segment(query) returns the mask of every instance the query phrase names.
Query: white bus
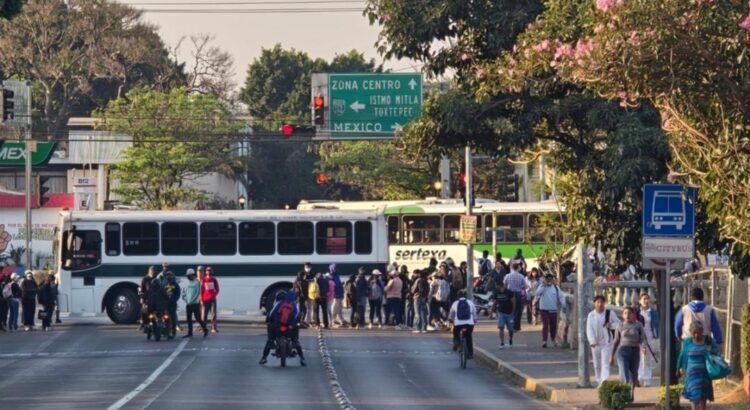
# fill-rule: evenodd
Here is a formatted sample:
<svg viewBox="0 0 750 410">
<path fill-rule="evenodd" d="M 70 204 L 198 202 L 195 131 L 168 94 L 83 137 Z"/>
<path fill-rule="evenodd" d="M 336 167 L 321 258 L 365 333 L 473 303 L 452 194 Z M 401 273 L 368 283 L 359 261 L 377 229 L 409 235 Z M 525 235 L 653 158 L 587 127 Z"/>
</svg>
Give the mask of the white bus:
<svg viewBox="0 0 750 410">
<path fill-rule="evenodd" d="M 297 273 L 305 262 L 313 263 L 313 272 L 327 272 L 329 263 L 337 263 L 341 274 L 354 274 L 358 267 L 383 269 L 388 260 L 386 223 L 382 211 L 350 211 L 245 210 L 241 211 L 137 211 L 61 212 L 54 245 L 60 283 L 61 311 L 88 314 L 104 311 L 115 323 L 134 323 L 139 313 L 137 293 L 140 282 L 150 265 L 155 265 L 159 271 L 162 263 L 169 263 L 178 278 L 184 277 L 186 270 L 201 265 L 213 267 L 215 275 L 220 283 L 219 310 L 251 315 L 269 309 L 277 292 L 290 288 Z"/>
<path fill-rule="evenodd" d="M 343 211 L 384 209 L 387 224 L 390 261 L 407 265 L 409 269 L 426 267 L 432 257 L 440 261 L 450 257 L 457 263 L 467 260 L 467 247 L 459 242 L 460 217 L 466 212 L 462 199 L 447 199 L 427 198 L 423 200 L 389 201 L 358 201 L 348 202 L 326 201 L 302 201 L 297 209 L 306 210 L 337 209 Z M 540 227 L 540 218 L 544 215 L 551 215 L 556 218 L 564 218 L 564 208 L 555 201 L 505 203 L 492 200 L 478 200 L 472 214 L 477 215 L 476 238 L 474 245 L 474 260 L 482 256 L 482 251 L 488 251 L 493 256 L 499 251 L 507 261 L 520 249 L 529 267 L 537 266 L 537 257 L 551 246 L 561 247 L 568 242 L 564 237 L 546 238 Z M 493 231 L 495 236 L 493 245 Z"/>
</svg>

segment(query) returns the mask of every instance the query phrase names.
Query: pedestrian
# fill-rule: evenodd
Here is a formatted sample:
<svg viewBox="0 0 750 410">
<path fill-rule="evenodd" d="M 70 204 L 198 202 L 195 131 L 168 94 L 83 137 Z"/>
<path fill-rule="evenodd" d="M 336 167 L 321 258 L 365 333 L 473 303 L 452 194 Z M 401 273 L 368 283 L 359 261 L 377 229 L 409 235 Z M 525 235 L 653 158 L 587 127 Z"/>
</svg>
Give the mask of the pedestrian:
<svg viewBox="0 0 750 410">
<path fill-rule="evenodd" d="M 543 282 L 536 291 L 535 296 L 539 298 L 540 310 L 542 321 L 542 336 L 543 340 L 542 347 L 547 348 L 548 333 L 554 346 L 557 347 L 556 335 L 557 337 L 557 327 L 558 311 L 560 306 L 564 306 L 564 296 L 554 281 L 554 275 L 551 273 L 547 273 Z"/>
<path fill-rule="evenodd" d="M 491 271 L 493 266 L 492 262 L 489 257 L 489 251 L 485 250 L 482 255 L 482 257 L 477 260 L 478 270 L 479 277 L 483 277 Z"/>
<path fill-rule="evenodd" d="M 704 334 L 705 330 L 704 323 L 697 321 L 691 321 L 689 330 L 692 336 L 683 338 L 683 342 L 677 363 L 677 373 L 683 377 L 683 389 L 682 394 L 691 404 L 692 410 L 705 410 L 707 401 L 714 401 L 714 395 L 712 383 L 706 365 L 706 359 L 709 354 L 719 354 L 719 347 L 715 339 Z"/>
<path fill-rule="evenodd" d="M 62 322 L 60 318 L 60 303 L 59 282 L 54 273 L 51 273 L 52 278 L 52 282 L 53 294 L 55 302 L 55 312 L 54 310 L 55 318 L 55 324 L 61 324 Z"/>
<path fill-rule="evenodd" d="M 54 314 L 55 298 L 52 286 L 52 279 L 51 275 L 45 274 L 41 284 L 38 289 L 37 297 L 40 307 L 38 314 L 39 318 L 42 322 L 42 330 L 47 331 L 51 330 L 51 322 Z"/>
<path fill-rule="evenodd" d="M 315 320 L 317 328 L 321 326 L 320 315 L 322 312 L 323 320 L 322 322 L 325 329 L 329 329 L 328 302 L 329 283 L 327 278 L 322 273 L 318 272 L 315 277 L 315 281 L 317 285 L 318 293 L 317 297 L 315 300 Z"/>
<path fill-rule="evenodd" d="M 527 288 L 526 292 L 527 296 L 525 303 L 527 315 L 527 323 L 530 324 L 537 325 L 539 312 L 539 299 L 534 295 L 540 283 L 540 274 L 538 268 L 534 267 L 526 278 Z"/>
<path fill-rule="evenodd" d="M 212 314 L 211 324 L 212 322 L 212 333 L 218 333 L 217 320 L 217 299 L 220 289 L 218 280 L 213 275 L 213 268 L 209 266 L 205 268 L 204 278 L 201 284 L 201 300 L 203 304 L 202 319 L 207 326 L 209 314 Z"/>
<path fill-rule="evenodd" d="M 0 331 L 7 332 L 6 327 L 8 327 L 9 298 L 11 297 L 11 290 L 9 286 L 7 294 L 4 291 L 6 287 L 10 282 L 10 275 L 3 275 L 0 279 Z"/>
<path fill-rule="evenodd" d="M 476 323 L 476 308 L 473 302 L 466 299 L 466 290 L 461 290 L 458 295 L 459 299 L 453 303 L 449 311 L 448 318 L 453 324 L 453 350 L 457 351 L 460 345 L 460 333 L 466 328 L 465 337 L 467 344 L 467 359 L 473 358 L 473 330 Z"/>
<path fill-rule="evenodd" d="M 513 347 L 513 340 L 515 313 L 516 309 L 521 309 L 516 293 L 509 290 L 503 282 L 498 282 L 495 289 L 492 294 L 493 308 L 497 315 L 497 324 L 499 332 L 499 336 L 500 344 L 499 349 L 505 349 L 504 332 L 505 327 L 507 327 L 509 336 L 509 346 Z"/>
<path fill-rule="evenodd" d="M 369 288 L 367 280 L 365 278 L 365 271 L 363 267 L 359 267 L 357 277 L 354 284 L 355 290 L 357 318 L 357 327 L 362 330 L 365 326 L 365 310 L 367 306 L 369 295 Z"/>
<path fill-rule="evenodd" d="M 166 283 L 164 288 L 167 298 L 167 310 L 169 314 L 171 330 L 168 339 L 175 339 L 179 319 L 177 315 L 177 304 L 180 298 L 181 294 L 180 288 L 177 282 L 173 271 L 167 270 L 164 276 Z"/>
<path fill-rule="evenodd" d="M 377 315 L 378 323 L 378 328 L 382 328 L 383 321 L 382 320 L 382 300 L 384 292 L 384 286 L 381 279 L 382 274 L 378 269 L 374 269 L 368 281 L 369 293 L 368 297 L 370 308 L 369 317 L 370 321 L 368 326 L 371 330 L 374 326 L 374 319 Z"/>
<path fill-rule="evenodd" d="M 615 336 L 614 349 L 616 353 L 618 365 L 620 381 L 630 385 L 630 391 L 627 401 L 632 403 L 634 399 L 634 390 L 636 386 L 639 366 L 640 362 L 640 350 L 646 340 L 645 332 L 641 323 L 636 320 L 636 313 L 634 307 L 625 307 L 623 310 L 623 320 L 617 328 Z M 614 357 L 610 361 L 611 365 L 614 361 Z"/>
<path fill-rule="evenodd" d="M 395 270 L 389 273 L 389 280 L 385 287 L 385 293 L 387 308 L 386 318 L 385 322 L 389 325 L 391 324 L 391 315 L 393 318 L 393 324 L 398 329 L 403 329 L 401 319 L 402 295 L 403 283 Z"/>
<path fill-rule="evenodd" d="M 414 292 L 415 291 L 414 286 L 415 282 L 419 279 L 420 274 L 420 270 L 417 269 L 412 272 L 411 276 L 408 281 L 404 284 L 404 288 L 406 288 L 405 301 L 405 323 L 408 328 L 414 328 L 415 323 L 416 311 Z"/>
<path fill-rule="evenodd" d="M 317 289 L 317 283 L 315 281 L 315 276 L 312 272 L 312 266 L 310 262 L 306 262 L 303 266 L 303 271 L 305 274 L 305 280 L 307 284 L 308 288 L 306 302 L 307 306 L 306 307 L 307 315 L 302 319 L 309 324 L 314 323 L 314 313 L 316 309 L 316 295 L 314 299 L 310 297 L 310 293 L 309 286 L 315 283 L 316 289 Z M 317 291 L 314 293 L 317 295 Z"/>
<path fill-rule="evenodd" d="M 25 331 L 30 331 L 34 329 L 34 316 L 36 312 L 36 299 L 38 291 L 38 286 L 34 279 L 32 270 L 25 271 L 25 276 L 20 285 L 22 293 L 21 300 L 23 315 L 23 324 L 25 328 Z"/>
<path fill-rule="evenodd" d="M 642 292 L 639 298 L 640 307 L 639 308 L 639 317 L 642 321 L 646 336 L 646 342 L 644 348 L 641 349 L 641 359 L 638 374 L 638 379 L 641 387 L 650 387 L 653 375 L 653 371 L 656 365 L 656 357 L 655 352 L 659 350 L 657 341 L 659 336 L 659 315 L 656 309 L 650 305 L 650 297 L 648 293 Z"/>
<path fill-rule="evenodd" d="M 17 282 L 18 276 L 15 272 L 10 275 L 10 280 L 3 288 L 3 294 L 8 302 L 9 309 L 8 328 L 9 332 L 16 332 L 18 329 L 18 321 L 20 302 L 22 292 L 20 287 Z"/>
<path fill-rule="evenodd" d="M 297 302 L 299 306 L 299 311 L 300 321 L 299 326 L 302 328 L 307 328 L 308 326 L 306 320 L 307 312 L 308 290 L 308 283 L 306 279 L 306 275 L 304 271 L 299 271 L 293 284 L 293 289 L 297 297 Z"/>
<path fill-rule="evenodd" d="M 449 268 L 451 272 L 450 289 L 450 301 L 451 303 L 458 299 L 458 291 L 465 289 L 466 279 L 463 272 L 459 268 L 454 266 L 450 267 L 453 263 L 452 259 L 449 259 L 450 261 L 448 268 Z"/>
<path fill-rule="evenodd" d="M 527 288 L 526 278 L 520 271 L 521 268 L 518 262 L 511 263 L 511 272 L 503 278 L 503 282 L 506 288 L 515 294 L 515 299 L 517 302 L 519 308 L 514 310 L 514 321 L 513 325 L 516 332 L 521 331 L 521 315 L 522 311 L 521 307 L 524 299 L 524 295 Z"/>
<path fill-rule="evenodd" d="M 150 299 L 151 285 L 154 278 L 156 274 L 156 266 L 150 266 L 147 271 L 147 274 L 143 277 L 141 281 L 141 285 L 139 289 L 139 299 L 141 307 L 141 323 L 138 330 L 143 330 L 144 326 L 148 321 L 148 313 L 149 309 L 148 302 Z"/>
<path fill-rule="evenodd" d="M 335 299 L 335 283 L 332 278 L 332 275 L 329 271 L 325 276 L 328 286 L 328 290 L 326 294 L 326 298 L 328 315 L 329 319 L 332 325 L 334 322 L 333 310 L 333 306 Z"/>
<path fill-rule="evenodd" d="M 430 299 L 430 286 L 428 283 L 427 273 L 425 271 L 415 270 L 414 273 L 417 277 L 412 285 L 411 291 L 414 305 L 417 313 L 416 328 L 412 333 L 425 333 L 428 329 L 429 320 L 428 307 L 428 302 Z"/>
<path fill-rule="evenodd" d="M 405 264 L 400 266 L 398 276 L 402 283 L 401 299 L 400 312 L 400 318 L 401 324 L 407 327 L 413 327 L 413 319 L 411 325 L 407 321 L 407 313 L 409 306 L 412 302 L 412 300 L 409 294 L 411 286 L 411 281 L 409 277 L 408 267 Z M 412 305 L 412 320 L 413 318 L 413 303 Z"/>
<path fill-rule="evenodd" d="M 594 297 L 594 309 L 588 314 L 586 322 L 586 336 L 591 348 L 597 386 L 597 388 L 610 377 L 610 362 L 613 354 L 614 344 L 614 331 L 618 326 L 620 322 L 615 313 L 608 309 L 606 309 L 604 296 L 598 295 Z"/>
<path fill-rule="evenodd" d="M 525 274 L 527 269 L 527 264 L 522 254 L 522 249 L 518 248 L 515 255 L 509 262 L 512 270 L 512 268 L 514 264 L 518 264 L 518 271 L 522 273 L 523 274 Z"/>
<path fill-rule="evenodd" d="M 186 270 L 186 275 L 188 282 L 182 292 L 182 298 L 186 305 L 186 311 L 188 331 L 182 338 L 188 338 L 193 336 L 193 317 L 195 319 L 203 331 L 204 338 L 207 337 L 208 331 L 207 327 L 200 314 L 200 302 L 199 304 L 201 289 L 200 283 L 197 279 L 196 271 L 191 268 Z"/>
<path fill-rule="evenodd" d="M 674 328 L 678 339 L 683 340 L 691 337 L 690 324 L 693 322 L 698 321 L 703 324 L 703 334 L 709 337 L 719 345 L 723 345 L 723 336 L 716 313 L 711 306 L 703 302 L 704 297 L 704 293 L 701 288 L 697 287 L 692 289 L 691 294 L 692 299 L 690 303 L 682 307 L 676 316 Z"/>
<path fill-rule="evenodd" d="M 344 285 L 345 297 L 345 303 L 350 310 L 350 322 L 352 327 L 356 327 L 357 321 L 357 303 L 355 285 L 357 275 L 350 275 Z"/>
<path fill-rule="evenodd" d="M 429 277 L 435 273 L 438 270 L 437 265 L 438 267 L 438 262 L 436 258 L 432 257 L 429 262 L 429 266 L 422 270 L 426 273 L 428 277 Z"/>
<path fill-rule="evenodd" d="M 494 267 L 484 276 L 485 278 L 484 282 L 487 292 L 491 292 L 495 288 L 497 283 L 503 281 L 508 272 L 500 261 L 496 261 Z"/>
<path fill-rule="evenodd" d="M 334 300 L 332 308 L 332 322 L 336 325 L 344 327 L 348 325 L 343 316 L 344 294 L 344 288 L 336 264 L 331 264 L 329 268 L 334 284 Z"/>
</svg>

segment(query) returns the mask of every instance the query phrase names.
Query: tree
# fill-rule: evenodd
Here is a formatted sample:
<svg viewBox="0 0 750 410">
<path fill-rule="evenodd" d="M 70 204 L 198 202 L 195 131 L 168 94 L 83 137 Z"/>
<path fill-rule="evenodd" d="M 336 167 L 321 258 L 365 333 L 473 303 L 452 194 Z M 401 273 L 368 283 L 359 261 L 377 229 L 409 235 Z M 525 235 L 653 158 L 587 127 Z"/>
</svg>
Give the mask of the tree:
<svg viewBox="0 0 750 410">
<path fill-rule="evenodd" d="M 24 0 L 0 0 L 0 18 L 10 19 L 20 12 L 23 6 Z"/>
<path fill-rule="evenodd" d="M 42 117 L 40 127 L 53 135 L 60 134 L 71 114 L 87 115 L 91 108 L 104 106 L 109 99 L 124 95 L 127 89 L 140 83 L 167 84 L 179 79 L 178 71 L 168 57 L 167 51 L 153 27 L 140 21 L 140 12 L 128 6 L 106 0 L 72 0 L 65 2 L 61 0 L 31 0 L 24 5 L 23 11 L 10 21 L 0 20 L 0 64 L 6 75 L 31 80 L 38 84 L 42 96 L 33 100 L 43 102 L 40 106 Z"/>
<path fill-rule="evenodd" d="M 189 61 L 182 63 L 186 66 L 187 86 L 189 91 L 209 94 L 222 101 L 229 103 L 234 102 L 234 89 L 236 85 L 232 78 L 235 74 L 233 69 L 234 61 L 229 53 L 212 44 L 215 38 L 212 34 L 198 34 L 189 36 L 191 48 Z M 178 61 L 177 54 L 185 38 L 182 38 L 172 52 L 174 61 Z"/>
<path fill-rule="evenodd" d="M 188 186 L 189 182 L 211 172 L 227 172 L 223 167 L 230 155 L 230 145 L 236 130 L 225 107 L 211 95 L 189 94 L 184 86 L 166 92 L 144 88 L 132 90 L 123 98 L 111 101 L 105 109 L 94 113 L 101 121 L 100 129 L 125 133 L 133 136 L 133 146 L 125 150 L 122 161 L 115 166 L 113 176 L 120 183 L 114 192 L 122 196 L 124 202 L 136 204 L 146 209 L 173 209 L 190 206 L 195 202 L 205 198 L 205 191 Z"/>
</svg>

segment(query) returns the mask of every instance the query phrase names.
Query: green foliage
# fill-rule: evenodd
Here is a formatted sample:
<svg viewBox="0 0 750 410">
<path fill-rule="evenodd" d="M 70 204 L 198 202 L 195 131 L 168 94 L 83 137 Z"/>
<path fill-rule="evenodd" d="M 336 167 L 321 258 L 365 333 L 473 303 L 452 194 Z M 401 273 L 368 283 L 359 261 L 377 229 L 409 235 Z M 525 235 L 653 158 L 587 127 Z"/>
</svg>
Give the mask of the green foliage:
<svg viewBox="0 0 750 410">
<path fill-rule="evenodd" d="M 631 385 L 618 381 L 604 381 L 598 390 L 599 402 L 605 408 L 613 410 L 620 410 L 624 409 L 627 403 L 627 399 L 631 390 Z"/>
<path fill-rule="evenodd" d="M 682 385 L 671 385 L 670 388 L 670 406 L 671 410 L 680 410 L 680 397 L 683 387 Z M 659 407 L 663 409 L 665 406 L 665 394 L 666 390 L 665 386 L 659 386 Z"/>
<path fill-rule="evenodd" d="M 0 18 L 10 19 L 20 12 L 22 8 L 23 4 L 25 0 L 0 0 Z"/>
<path fill-rule="evenodd" d="M 745 376 L 750 375 L 750 302 L 742 306 L 741 317 L 741 337 L 740 352 L 741 368 Z"/>
<path fill-rule="evenodd" d="M 231 123 L 229 114 L 224 106 L 211 96 L 198 94 L 188 95 L 186 88 L 176 88 L 166 92 L 144 89 L 131 90 L 125 97 L 112 101 L 105 110 L 95 113 L 102 121 L 100 128 L 115 132 L 127 133 L 133 137 L 133 146 L 125 149 L 123 161 L 115 166 L 113 177 L 119 181 L 119 186 L 113 191 L 122 196 L 124 202 L 136 204 L 147 209 L 172 209 L 188 206 L 205 197 L 205 193 L 198 188 L 185 186 L 187 183 L 211 172 L 227 171 L 223 168 L 230 153 L 229 146 L 236 127 Z"/>
</svg>

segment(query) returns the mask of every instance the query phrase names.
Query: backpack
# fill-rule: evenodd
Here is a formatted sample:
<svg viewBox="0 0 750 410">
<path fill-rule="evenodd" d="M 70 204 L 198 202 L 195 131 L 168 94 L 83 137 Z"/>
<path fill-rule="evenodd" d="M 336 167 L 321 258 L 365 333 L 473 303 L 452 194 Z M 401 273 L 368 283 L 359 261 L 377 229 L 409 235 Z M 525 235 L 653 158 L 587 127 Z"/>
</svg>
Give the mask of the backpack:
<svg viewBox="0 0 750 410">
<path fill-rule="evenodd" d="M 13 297 L 12 288 L 12 283 L 7 283 L 9 284 L 6 284 L 2 291 L 2 297 L 7 300 L 8 300 Z"/>
<path fill-rule="evenodd" d="M 471 317 L 471 312 L 469 304 L 465 299 L 463 299 L 458 301 L 457 310 L 457 319 L 460 320 L 469 320 Z"/>
<path fill-rule="evenodd" d="M 313 300 L 318 298 L 319 296 L 319 288 L 317 282 L 313 280 L 309 282 L 308 287 L 308 299 Z"/>
<path fill-rule="evenodd" d="M 460 271 L 456 271 L 453 275 L 451 284 L 452 288 L 457 289 L 463 289 L 464 287 L 463 273 Z"/>
<path fill-rule="evenodd" d="M 436 297 L 438 301 L 444 302 L 448 301 L 450 294 L 450 287 L 447 281 L 443 280 L 444 279 L 439 279 L 439 284 L 438 289 L 436 293 Z"/>
<path fill-rule="evenodd" d="M 373 280 L 370 285 L 370 289 L 369 298 L 371 300 L 377 300 L 381 298 L 383 294 L 379 283 L 377 280 Z"/>
<path fill-rule="evenodd" d="M 492 269 L 489 267 L 489 263 L 490 263 L 489 259 L 482 259 L 479 266 L 479 275 L 481 276 L 485 276 Z"/>
<path fill-rule="evenodd" d="M 289 301 L 284 301 L 279 305 L 278 312 L 278 323 L 282 325 L 288 325 L 291 321 L 294 310 L 294 306 Z"/>
<path fill-rule="evenodd" d="M 607 327 L 610 322 L 610 315 L 611 311 L 608 309 L 605 310 L 605 316 L 604 325 L 605 329 Z M 613 329 L 607 328 L 607 330 L 609 333 L 611 339 L 614 339 L 615 334 L 615 330 Z"/>
</svg>

